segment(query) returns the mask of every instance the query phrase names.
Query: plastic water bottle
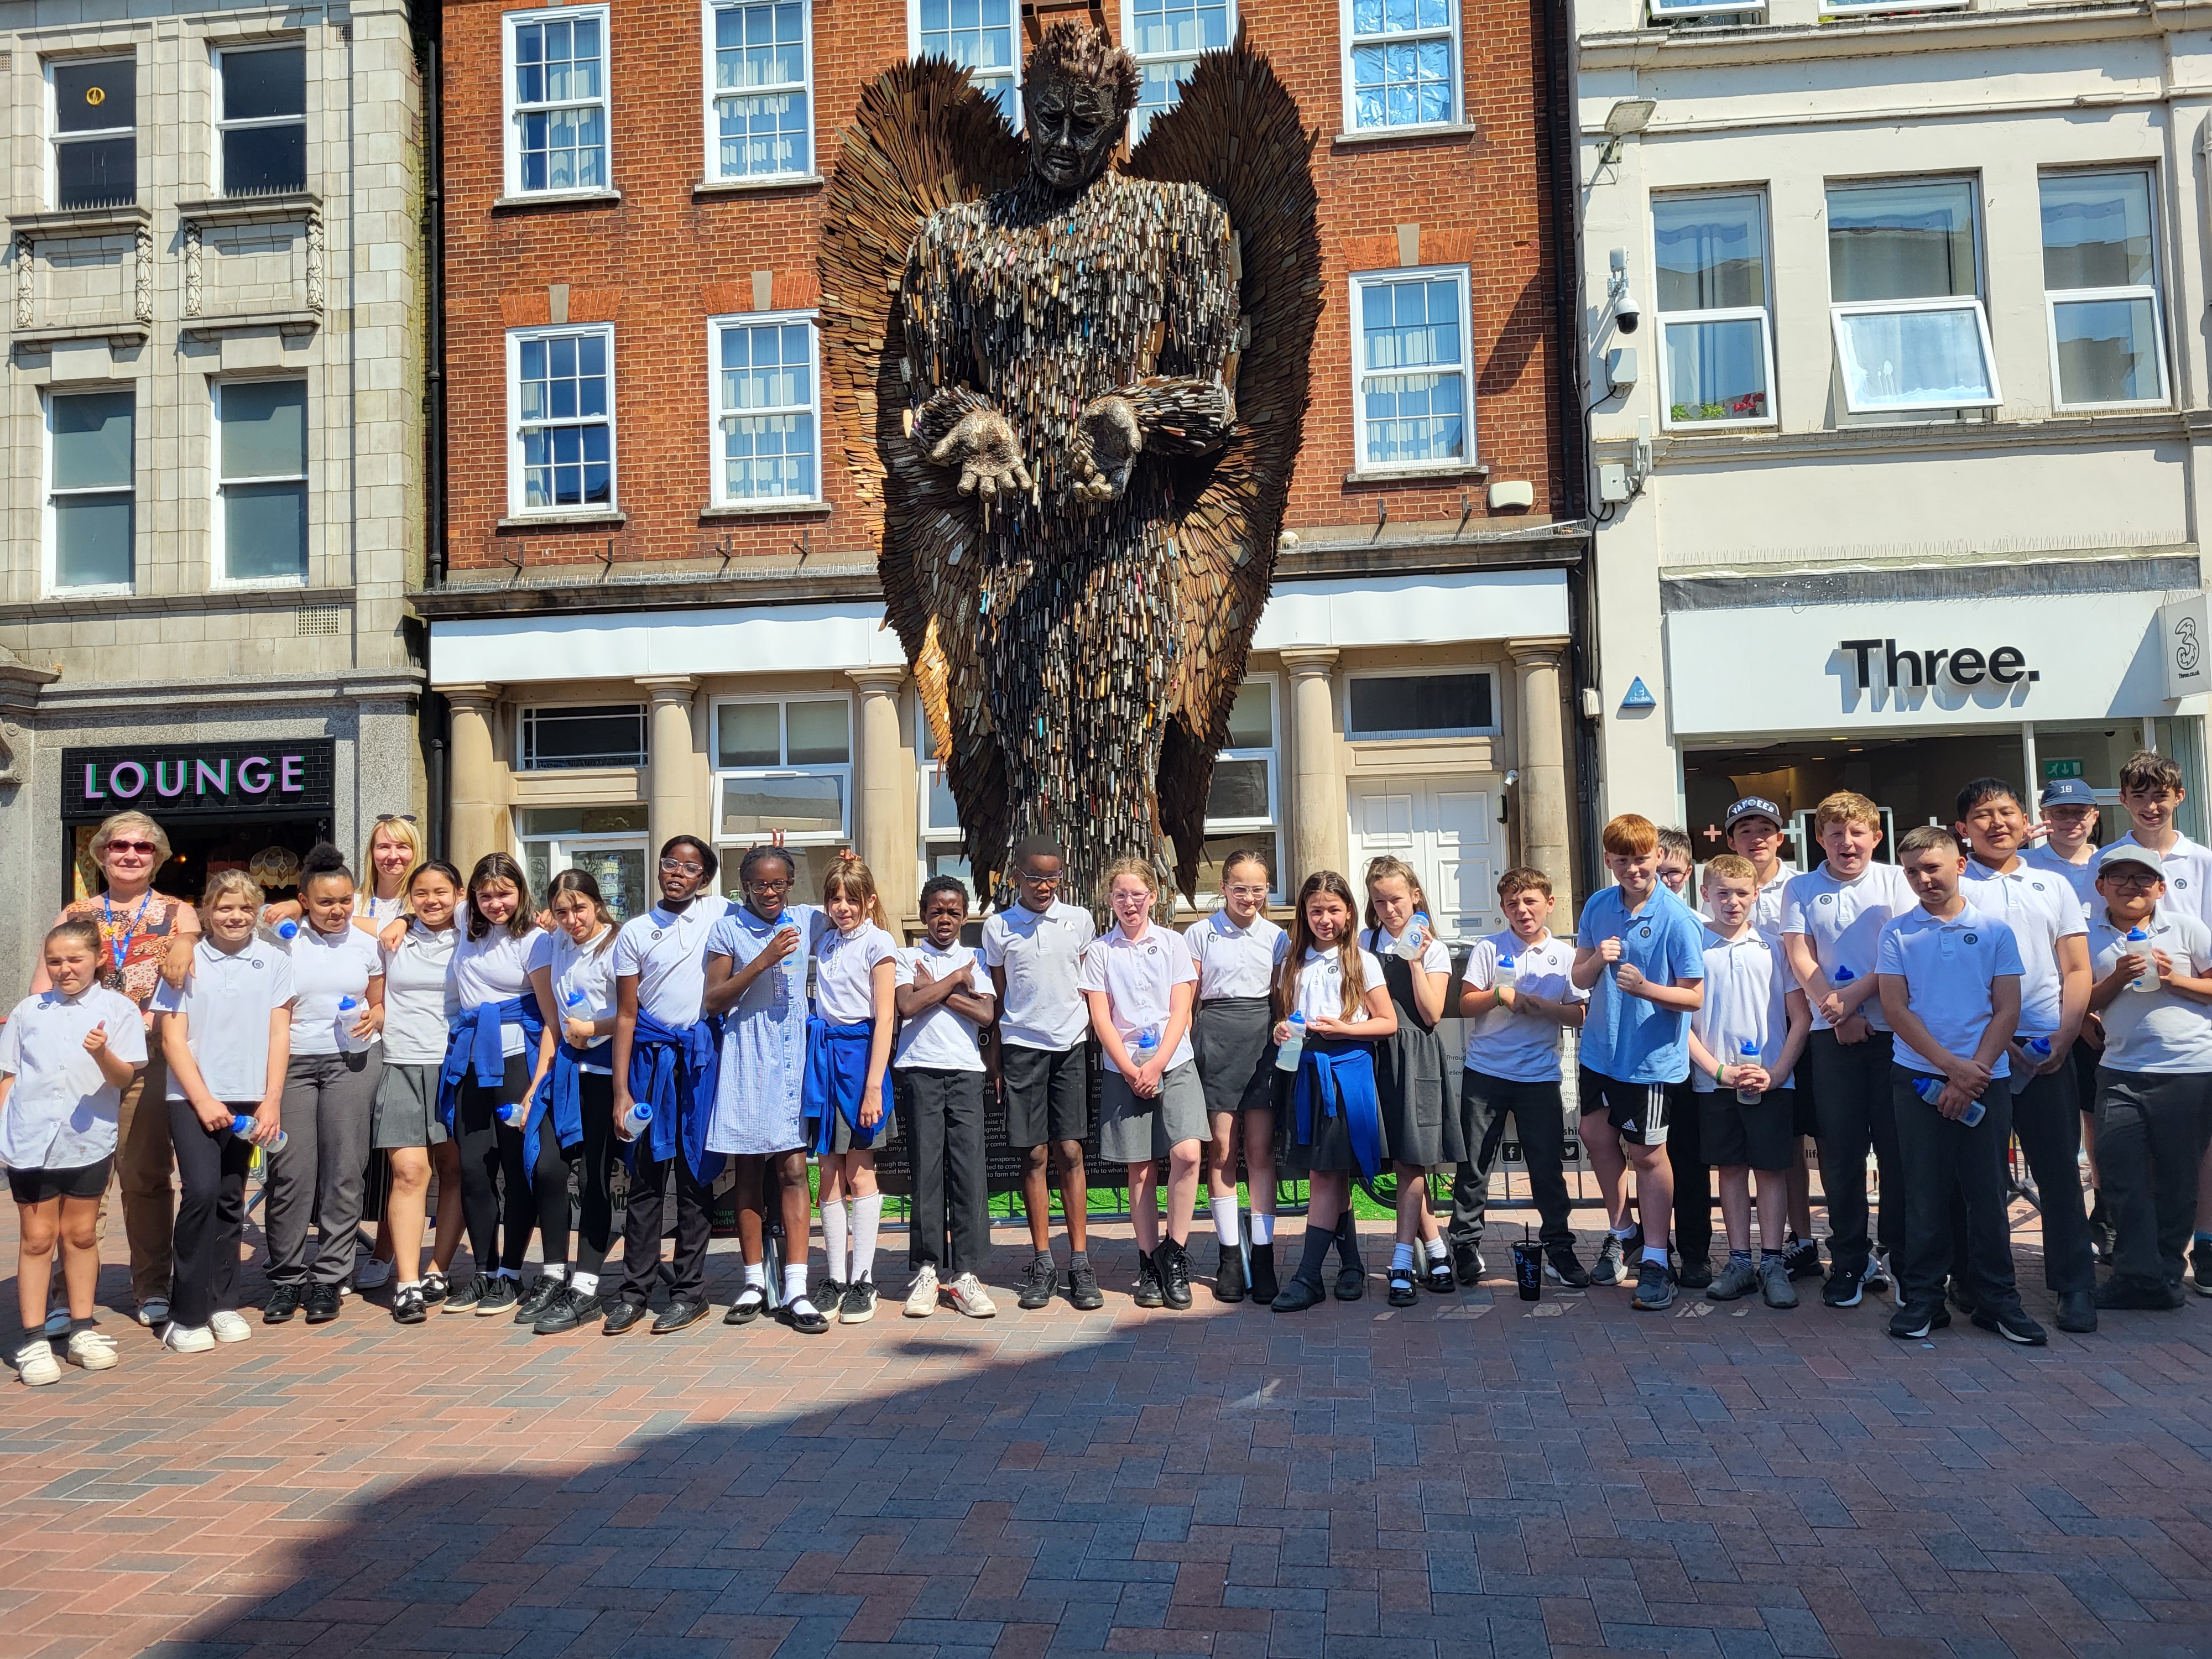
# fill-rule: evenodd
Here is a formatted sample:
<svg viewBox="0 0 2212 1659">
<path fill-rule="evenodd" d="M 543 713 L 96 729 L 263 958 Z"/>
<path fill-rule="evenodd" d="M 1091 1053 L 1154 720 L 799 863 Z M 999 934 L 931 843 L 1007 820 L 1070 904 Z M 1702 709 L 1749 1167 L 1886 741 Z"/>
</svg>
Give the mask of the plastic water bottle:
<svg viewBox="0 0 2212 1659">
<path fill-rule="evenodd" d="M 230 1127 L 234 1136 L 243 1139 L 250 1135 L 256 1127 L 257 1120 L 252 1115 L 238 1115 L 234 1117 Z M 280 1127 L 273 1143 L 262 1150 L 265 1152 L 281 1151 L 287 1143 L 289 1136 Z"/>
<path fill-rule="evenodd" d="M 2145 959 L 2145 968 L 2130 981 L 2130 990 L 2141 993 L 2155 993 L 2159 988 L 2159 977 L 2154 960 L 2151 956 L 2148 934 L 2139 927 L 2133 927 L 2125 936 L 2130 954 L 2141 954 Z"/>
<path fill-rule="evenodd" d="M 1150 1063 L 1158 1053 L 1159 1043 L 1158 1036 L 1152 1029 L 1148 1028 L 1137 1035 L 1134 1045 L 1129 1051 L 1135 1066 L 1139 1069 Z"/>
<path fill-rule="evenodd" d="M 1741 1044 L 1740 1053 L 1742 1061 L 1756 1063 L 1759 1054 L 1759 1045 L 1747 1038 Z M 1739 1086 L 1735 1091 L 1739 1103 L 1755 1105 L 1763 1097 L 1763 1091 L 1749 1090 Z"/>
<path fill-rule="evenodd" d="M 497 1117 L 502 1124 L 519 1132 L 526 1128 L 530 1110 L 530 1103 L 526 1101 L 503 1104 L 497 1109 Z"/>
<path fill-rule="evenodd" d="M 295 939 L 299 932 L 299 922 L 288 917 L 277 923 L 273 930 L 278 938 L 288 942 Z"/>
<path fill-rule="evenodd" d="M 1431 919 L 1426 912 L 1416 911 L 1405 933 L 1394 944 L 1394 953 L 1402 959 L 1419 960 L 1425 951 L 1427 934 L 1431 927 Z"/>
<path fill-rule="evenodd" d="M 1285 1072 L 1295 1072 L 1299 1063 L 1306 1036 L 1306 1024 L 1302 1012 L 1294 1012 L 1288 1019 L 1288 1034 L 1279 1048 L 1276 1063 L 1278 1069 Z"/>
<path fill-rule="evenodd" d="M 1936 1103 L 1946 1085 L 1942 1078 L 1923 1076 L 1915 1079 L 1913 1086 L 1917 1093 L 1931 1106 Z M 1978 1125 L 1985 1115 L 1985 1105 L 1980 1098 L 1972 1101 L 1960 1121 L 1969 1127 Z"/>
<path fill-rule="evenodd" d="M 2039 1036 L 2029 1040 L 2023 1045 L 2025 1049 L 2039 1065 L 2051 1058 L 2052 1052 L 2052 1044 L 2048 1037 Z"/>
<path fill-rule="evenodd" d="M 340 999 L 336 1022 L 337 1038 L 343 1052 L 358 1053 L 366 1051 L 374 1041 L 374 1035 L 365 1037 L 356 1034 L 354 1028 L 360 1017 L 363 1005 L 356 998 L 347 996 Z"/>
<path fill-rule="evenodd" d="M 632 1104 L 618 1121 L 625 1138 L 635 1140 L 643 1134 L 652 1121 L 653 1109 L 648 1102 L 633 1101 Z"/>
<path fill-rule="evenodd" d="M 1515 959 L 1510 956 L 1500 955 L 1495 964 L 1493 971 L 1493 989 L 1503 990 L 1513 988 L 1517 981 L 1518 971 Z"/>
<path fill-rule="evenodd" d="M 1832 987 L 1840 988 L 1853 982 L 1857 976 L 1848 966 L 1839 965 L 1830 977 Z"/>
</svg>

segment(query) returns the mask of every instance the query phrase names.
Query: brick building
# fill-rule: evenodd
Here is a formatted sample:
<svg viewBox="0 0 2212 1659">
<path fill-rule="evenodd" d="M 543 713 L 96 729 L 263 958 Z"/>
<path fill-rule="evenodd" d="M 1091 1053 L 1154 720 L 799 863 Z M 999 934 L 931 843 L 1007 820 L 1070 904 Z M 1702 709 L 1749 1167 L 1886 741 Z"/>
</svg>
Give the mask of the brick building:
<svg viewBox="0 0 2212 1659">
<path fill-rule="evenodd" d="M 915 700 L 874 578 L 880 523 L 859 501 L 841 459 L 841 410 L 825 398 L 814 319 L 823 185 L 863 82 L 909 52 L 954 55 L 1018 117 L 1018 61 L 1046 21 L 1088 15 L 1137 51 L 1146 76 L 1139 124 L 1170 101 L 1194 53 L 1243 28 L 1273 60 L 1316 132 L 1326 301 L 1279 579 L 1217 784 L 1210 830 L 1273 849 L 1278 888 L 1388 848 L 1414 854 L 1446 928 L 1474 927 L 1492 915 L 1494 872 L 1526 855 L 1568 877 L 1570 763 L 1562 741 L 1570 578 L 1586 544 L 1561 373 L 1549 41 L 1532 33 L 1532 9 L 1478 0 L 607 0 L 532 9 L 449 0 L 442 10 L 447 535 L 417 606 L 431 623 L 432 679 L 450 701 L 453 846 L 463 858 L 514 846 L 542 873 L 583 861 L 634 897 L 652 839 L 702 825 L 733 848 L 779 830 L 797 848 L 860 848 L 906 912 L 926 871 L 960 866 L 957 830 L 917 732 Z"/>
</svg>

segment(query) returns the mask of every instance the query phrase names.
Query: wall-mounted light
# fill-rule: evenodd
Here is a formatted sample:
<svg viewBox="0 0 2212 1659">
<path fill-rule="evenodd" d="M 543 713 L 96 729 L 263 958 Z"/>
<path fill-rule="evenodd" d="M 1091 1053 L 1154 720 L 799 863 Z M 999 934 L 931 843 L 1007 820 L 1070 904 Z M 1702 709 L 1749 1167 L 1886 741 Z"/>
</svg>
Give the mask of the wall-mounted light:
<svg viewBox="0 0 2212 1659">
<path fill-rule="evenodd" d="M 1641 133 L 1646 128 L 1656 108 L 1656 100 L 1646 98 L 1618 100 L 1609 110 L 1604 124 L 1607 142 L 1601 158 L 1603 164 L 1612 164 L 1619 161 L 1626 137 Z"/>
</svg>

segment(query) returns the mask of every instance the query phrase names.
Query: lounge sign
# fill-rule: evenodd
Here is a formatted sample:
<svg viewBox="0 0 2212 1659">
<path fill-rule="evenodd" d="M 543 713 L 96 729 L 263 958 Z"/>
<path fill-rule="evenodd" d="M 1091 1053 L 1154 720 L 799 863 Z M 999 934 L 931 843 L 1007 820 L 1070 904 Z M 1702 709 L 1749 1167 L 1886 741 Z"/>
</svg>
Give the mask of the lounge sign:
<svg viewBox="0 0 2212 1659">
<path fill-rule="evenodd" d="M 159 819 L 251 814 L 257 816 L 323 816 L 334 808 L 335 743 L 325 738 L 270 742 L 72 748 L 63 750 L 63 817 L 72 821 L 98 819 L 123 810 L 140 810 Z"/>
</svg>

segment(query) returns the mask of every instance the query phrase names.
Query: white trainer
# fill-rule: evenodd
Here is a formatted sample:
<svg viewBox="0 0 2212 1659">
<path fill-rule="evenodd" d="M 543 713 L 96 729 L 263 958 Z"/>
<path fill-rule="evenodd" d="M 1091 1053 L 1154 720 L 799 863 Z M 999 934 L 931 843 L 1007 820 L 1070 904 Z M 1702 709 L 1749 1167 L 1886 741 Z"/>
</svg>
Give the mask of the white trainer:
<svg viewBox="0 0 2212 1659">
<path fill-rule="evenodd" d="M 220 1343 L 234 1343 L 248 1340 L 253 1332 L 251 1323 L 237 1312 L 226 1310 L 214 1313 L 210 1317 L 210 1327 L 215 1340 Z"/>
<path fill-rule="evenodd" d="M 119 1352 L 113 1339 L 95 1329 L 85 1328 L 76 1331 L 70 1339 L 66 1352 L 69 1362 L 88 1370 L 99 1370 L 112 1368 L 118 1363 Z"/>
<path fill-rule="evenodd" d="M 370 1257 L 358 1262 L 354 1276 L 354 1286 L 360 1291 L 367 1291 L 382 1287 L 392 1281 L 394 1273 L 393 1263 Z"/>
<path fill-rule="evenodd" d="M 208 1352 L 215 1347 L 216 1340 L 210 1327 L 186 1327 L 172 1321 L 166 1330 L 162 1339 L 164 1346 L 179 1353 L 194 1353 Z"/>
<path fill-rule="evenodd" d="M 21 1382 L 28 1386 L 44 1386 L 57 1382 L 62 1374 L 50 1344 L 43 1337 L 25 1344 L 14 1357 Z"/>
<path fill-rule="evenodd" d="M 933 1312 L 938 1304 L 939 1287 L 937 1273 L 933 1265 L 924 1264 L 915 1275 L 903 1309 L 904 1316 L 910 1318 L 927 1318 Z"/>
<path fill-rule="evenodd" d="M 947 1299 L 957 1311 L 969 1317 L 988 1318 L 996 1316 L 997 1308 L 975 1273 L 969 1272 L 960 1274 L 946 1290 Z"/>
</svg>

